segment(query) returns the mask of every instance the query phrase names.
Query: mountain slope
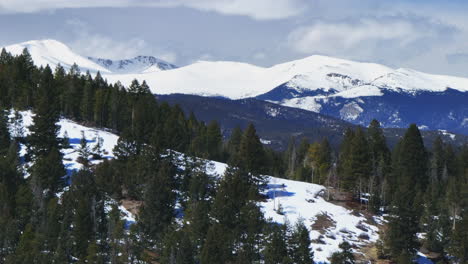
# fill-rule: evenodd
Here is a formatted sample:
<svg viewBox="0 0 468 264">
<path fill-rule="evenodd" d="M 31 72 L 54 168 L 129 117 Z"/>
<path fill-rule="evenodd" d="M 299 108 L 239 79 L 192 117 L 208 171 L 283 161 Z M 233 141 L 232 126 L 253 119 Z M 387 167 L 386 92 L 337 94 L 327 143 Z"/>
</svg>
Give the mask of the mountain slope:
<svg viewBox="0 0 468 264">
<path fill-rule="evenodd" d="M 68 47 L 64 44 L 55 40 L 42 40 L 38 41 L 30 41 L 8 46 L 4 48 L 14 55 L 20 55 L 25 48 L 27 48 L 34 62 L 38 66 L 44 66 L 48 65 L 54 69 L 59 64 L 68 69 L 75 63 L 79 66 L 82 71 L 88 70 L 91 72 L 95 72 L 99 71 L 103 73 L 110 73 L 110 71 L 88 59 L 75 53 Z"/>
<path fill-rule="evenodd" d="M 177 66 L 156 58 L 152 56 L 138 56 L 131 59 L 118 60 L 114 60 L 98 58 L 88 57 L 88 59 L 105 68 L 113 73 L 121 73 L 125 74 L 134 73 L 149 73 L 173 69 Z"/>
<path fill-rule="evenodd" d="M 306 110 L 289 107 L 251 98 L 246 99 L 232 100 L 224 98 L 204 97 L 200 96 L 177 94 L 171 95 L 158 95 L 157 98 L 161 101 L 167 102 L 172 105 L 176 104 L 180 105 L 187 115 L 192 111 L 197 118 L 205 122 L 209 122 L 215 120 L 219 122 L 225 135 L 228 135 L 233 128 L 237 126 L 244 128 L 250 123 L 254 124 L 259 135 L 265 143 L 276 149 L 283 150 L 287 147 L 289 141 L 292 136 L 299 138 L 306 138 L 310 141 L 320 141 L 326 136 L 334 147 L 338 147 L 344 133 L 348 127 L 353 127 L 353 124 L 333 117 Z M 426 146 L 430 147 L 437 136 L 441 136 L 444 141 L 458 145 L 468 143 L 468 136 L 450 133 L 446 131 L 431 131 L 423 130 L 422 133 Z M 404 128 L 385 128 L 384 133 L 390 146 L 394 146 L 405 133 L 406 127 Z"/>
<path fill-rule="evenodd" d="M 356 252 L 370 243 L 376 242 L 379 237 L 379 227 L 377 223 L 382 221 L 381 217 L 366 218 L 363 214 L 355 212 L 327 201 L 323 196 L 326 188 L 321 185 L 295 181 L 272 177 L 267 177 L 268 183 L 264 193 L 267 198 L 258 204 L 266 218 L 270 218 L 275 222 L 283 224 L 287 218 L 291 225 L 296 223 L 302 218 L 309 230 L 312 241 L 312 247 L 315 252 L 314 260 L 318 262 L 327 262 L 332 253 L 339 250 L 338 244 L 346 240 L 354 245 Z M 103 130 L 83 126 L 67 119 L 61 119 L 59 123 L 60 127 L 59 137 L 63 138 L 66 134 L 69 138 L 70 146 L 63 150 L 64 155 L 63 162 L 68 171 L 67 182 L 71 183 L 72 172 L 81 169 L 82 165 L 78 161 L 81 136 L 85 137 L 90 147 L 94 147 L 97 143 L 96 136 L 102 137 L 103 143 L 104 159 L 115 159 L 113 150 L 118 141 L 118 136 Z M 208 174 L 217 177 L 222 177 L 228 164 L 206 160 L 206 170 Z M 139 219 L 122 205 L 118 207 L 121 212 L 121 217 L 129 224 L 135 223 Z M 30 111 L 21 112 L 25 130 L 23 136 L 30 133 L 27 127 L 32 124 L 34 114 Z M 326 216 L 331 225 L 318 229 L 311 228 L 322 216 Z M 178 153 L 173 158 L 182 162 L 184 154 Z M 283 209 L 283 214 L 278 214 L 276 210 L 280 203 Z M 70 191 L 68 186 L 63 192 L 57 194 L 59 200 L 64 193 Z M 110 213 L 110 204 L 118 202 L 112 200 L 108 202 L 106 210 Z M 92 160 L 92 164 L 98 164 L 103 160 Z M 23 146 L 22 155 L 26 154 L 27 149 Z M 180 166 L 187 166 L 185 162 Z"/>
<path fill-rule="evenodd" d="M 54 69 L 59 64 L 68 70 L 75 62 L 82 71 L 89 71 L 93 74 L 100 72 L 104 75 L 121 74 L 143 74 L 172 69 L 176 68 L 176 66 L 164 61 L 151 56 L 140 56 L 130 59 L 114 60 L 82 56 L 72 51 L 67 45 L 55 40 L 48 39 L 44 40 L 35 40 L 3 47 L 14 55 L 20 55 L 24 49 L 27 48 L 34 62 L 38 66 L 44 66 L 48 65 Z"/>
<path fill-rule="evenodd" d="M 357 124 L 367 125 L 373 118 L 379 119 L 387 127 L 406 127 L 411 123 L 418 123 L 422 128 L 447 130 L 468 135 L 468 78 L 428 74 L 408 69 L 394 69 L 378 64 L 357 62 L 323 56 L 313 56 L 265 68 L 244 63 L 223 61 L 217 62 L 201 61 L 180 68 L 152 57 L 141 56 L 128 60 L 109 60 L 83 57 L 74 53 L 62 43 L 51 40 L 26 42 L 6 47 L 15 54 L 19 54 L 23 48 L 28 48 L 36 64 L 41 65 L 49 64 L 55 66 L 60 63 L 67 68 L 75 62 L 84 70 L 89 70 L 93 73 L 100 71 L 109 82 L 121 82 L 127 86 L 135 79 L 146 80 L 154 94 L 187 94 L 238 99 L 254 97 L 258 99 L 296 108 L 299 108 L 336 117 Z"/>
</svg>

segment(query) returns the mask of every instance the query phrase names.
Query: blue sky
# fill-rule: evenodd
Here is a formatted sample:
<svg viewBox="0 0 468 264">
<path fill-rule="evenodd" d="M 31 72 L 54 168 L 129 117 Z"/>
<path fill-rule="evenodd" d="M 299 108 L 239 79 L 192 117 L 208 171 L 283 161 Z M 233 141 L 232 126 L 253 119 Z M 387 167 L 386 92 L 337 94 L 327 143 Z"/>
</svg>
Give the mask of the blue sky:
<svg viewBox="0 0 468 264">
<path fill-rule="evenodd" d="M 108 58 L 127 58 L 138 55 L 153 55 L 179 65 L 186 65 L 198 60 L 233 60 L 267 66 L 316 54 L 381 63 L 394 67 L 412 68 L 428 72 L 464 76 L 468 76 L 468 1 L 454 0 L 450 1 L 420 0 L 266 0 L 99 0 L 0 0 L 0 46 L 35 39 L 51 38 L 64 42 L 80 54 Z"/>
</svg>

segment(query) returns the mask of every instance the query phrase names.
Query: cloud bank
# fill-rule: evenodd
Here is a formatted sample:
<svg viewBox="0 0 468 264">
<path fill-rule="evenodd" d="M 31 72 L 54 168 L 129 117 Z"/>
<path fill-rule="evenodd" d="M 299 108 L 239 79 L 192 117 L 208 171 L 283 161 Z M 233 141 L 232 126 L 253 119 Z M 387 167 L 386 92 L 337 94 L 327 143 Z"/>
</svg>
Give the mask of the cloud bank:
<svg viewBox="0 0 468 264">
<path fill-rule="evenodd" d="M 30 13 L 68 8 L 85 8 L 108 7 L 120 8 L 127 7 L 156 7 L 165 8 L 182 7 L 191 8 L 203 11 L 211 11 L 226 15 L 238 15 L 247 16 L 257 20 L 283 19 L 296 16 L 303 12 L 307 6 L 305 0 L 276 0 L 273 2 L 270 0 L 98 0 L 36 0 L 2 0 L 0 3 L 0 13 Z"/>
</svg>

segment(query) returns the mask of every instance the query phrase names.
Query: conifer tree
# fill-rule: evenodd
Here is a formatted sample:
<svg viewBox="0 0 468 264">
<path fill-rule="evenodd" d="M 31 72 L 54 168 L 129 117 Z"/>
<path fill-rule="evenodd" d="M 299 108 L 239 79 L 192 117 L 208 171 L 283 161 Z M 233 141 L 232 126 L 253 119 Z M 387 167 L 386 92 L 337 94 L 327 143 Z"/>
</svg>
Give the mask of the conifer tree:
<svg viewBox="0 0 468 264">
<path fill-rule="evenodd" d="M 379 122 L 374 119 L 371 122 L 368 128 L 368 139 L 371 163 L 371 174 L 369 178 L 368 187 L 370 196 L 368 201 L 369 207 L 372 211 L 377 212 L 380 210 L 380 206 L 385 203 L 385 190 L 387 182 L 387 178 L 390 172 L 390 163 L 391 155 L 387 145 L 385 136 Z"/>
<path fill-rule="evenodd" d="M 85 169 L 89 169 L 90 165 L 90 160 L 89 160 L 91 153 L 90 148 L 89 150 L 88 144 L 84 131 L 81 131 L 82 137 L 81 135 L 80 143 L 80 147 L 78 150 L 79 155 L 78 160 L 78 162 L 82 164 L 84 168 Z"/>
<path fill-rule="evenodd" d="M 219 224 L 213 224 L 208 231 L 206 239 L 202 249 L 201 254 L 200 262 L 204 264 L 211 264 L 228 263 L 228 261 L 232 259 L 232 247 L 229 242 L 231 240 L 227 237 L 230 236 L 225 232 L 226 230 Z"/>
<path fill-rule="evenodd" d="M 292 259 L 293 263 L 302 264 L 306 264 L 313 263 L 313 253 L 311 249 L 311 241 L 309 236 L 309 232 L 307 228 L 304 224 L 303 220 L 299 220 L 296 224 L 291 235 L 290 242 Z"/>
<path fill-rule="evenodd" d="M 392 216 L 389 223 L 389 228 L 386 235 L 386 242 L 393 258 L 402 255 L 413 255 L 418 247 L 418 243 L 416 235 L 419 229 L 419 218 L 422 213 L 420 203 L 417 198 L 424 192 L 427 184 L 427 153 L 424 146 L 421 135 L 417 126 L 413 124 L 409 127 L 402 140 L 398 149 L 397 158 L 394 165 L 394 172 L 397 182 L 396 192 L 393 197 L 391 210 Z"/>
<path fill-rule="evenodd" d="M 7 257 L 6 262 L 8 264 L 36 263 L 40 257 L 39 246 L 36 236 L 35 232 L 31 224 L 28 224 L 25 229 L 20 238 L 18 245 L 14 254 Z"/>
<path fill-rule="evenodd" d="M 96 200 L 94 196 L 95 194 L 95 186 L 91 171 L 86 170 L 79 170 L 72 178 L 71 193 L 73 201 L 73 206 L 75 213 L 72 220 L 73 227 L 72 234 L 74 242 L 74 253 L 77 258 L 84 260 L 88 254 L 88 245 L 93 241 L 94 221 L 93 215 L 94 210 L 93 205 Z"/>
<path fill-rule="evenodd" d="M 144 194 L 144 200 L 139 217 L 138 222 L 141 226 L 143 232 L 151 244 L 162 241 L 163 235 L 166 230 L 169 226 L 174 216 L 175 197 L 174 188 L 174 169 L 170 163 L 163 162 L 157 172 L 149 181 Z"/>
<path fill-rule="evenodd" d="M 239 159 L 238 155 L 242 138 L 242 131 L 239 127 L 235 127 L 232 131 L 229 139 L 227 143 L 227 149 L 230 158 L 229 163 L 233 164 L 235 162 Z"/>
<path fill-rule="evenodd" d="M 244 132 L 240 143 L 238 156 L 239 160 L 237 164 L 234 164 L 245 172 L 252 174 L 252 177 L 249 177 L 250 183 L 257 187 L 257 188 L 261 188 L 265 183 L 265 178 L 261 175 L 265 169 L 266 163 L 265 154 L 262 143 L 256 133 L 255 127 L 251 123 Z"/>
<path fill-rule="evenodd" d="M 269 229 L 269 233 L 267 237 L 266 242 L 265 248 L 263 252 L 265 264 L 285 264 L 292 263 L 292 261 L 289 257 L 288 247 L 287 242 L 287 231 L 288 225 L 278 225 L 275 223 L 271 223 Z"/>
<path fill-rule="evenodd" d="M 206 142 L 206 146 L 208 154 L 207 158 L 210 160 L 221 160 L 222 156 L 222 136 L 221 131 L 219 125 L 216 121 L 211 121 L 207 127 L 206 137 L 207 141 Z"/>
<path fill-rule="evenodd" d="M 0 109 L 0 156 L 1 156 L 5 155 L 8 150 L 11 141 L 10 134 L 8 127 L 8 125 L 5 111 L 4 111 Z"/>
<path fill-rule="evenodd" d="M 347 242 L 346 241 L 339 244 L 339 248 L 341 249 L 341 252 L 336 252 L 332 254 L 331 260 L 331 264 L 353 264 L 355 263 L 355 259 L 353 254 L 351 250 L 351 245 Z"/>
</svg>

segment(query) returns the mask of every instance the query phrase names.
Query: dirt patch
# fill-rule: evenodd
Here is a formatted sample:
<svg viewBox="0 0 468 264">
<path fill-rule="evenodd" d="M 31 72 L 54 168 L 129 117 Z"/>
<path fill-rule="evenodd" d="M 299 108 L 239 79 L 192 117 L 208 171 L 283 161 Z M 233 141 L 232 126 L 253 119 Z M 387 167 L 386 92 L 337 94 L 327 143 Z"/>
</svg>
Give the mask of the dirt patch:
<svg viewBox="0 0 468 264">
<path fill-rule="evenodd" d="M 122 199 L 120 202 L 123 207 L 134 215 L 138 215 L 139 211 L 140 206 L 141 208 L 142 202 L 142 201 L 131 200 L 127 199 Z"/>
<path fill-rule="evenodd" d="M 325 234 L 327 230 L 327 229 L 336 227 L 336 223 L 331 217 L 326 214 L 322 213 L 322 214 L 316 216 L 316 219 L 312 225 L 312 229 L 318 231 L 322 234 Z"/>
<path fill-rule="evenodd" d="M 340 191 L 336 189 L 332 188 L 327 188 L 327 192 L 330 192 L 330 200 L 337 201 L 343 201 L 341 202 L 351 201 L 353 200 L 353 196 L 352 193 L 348 192 Z"/>
</svg>

